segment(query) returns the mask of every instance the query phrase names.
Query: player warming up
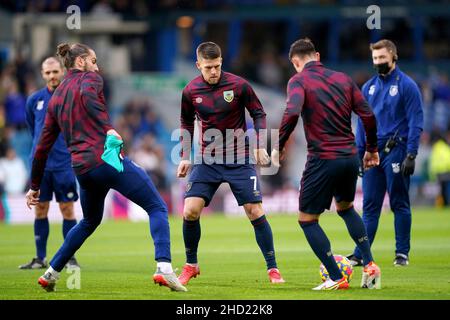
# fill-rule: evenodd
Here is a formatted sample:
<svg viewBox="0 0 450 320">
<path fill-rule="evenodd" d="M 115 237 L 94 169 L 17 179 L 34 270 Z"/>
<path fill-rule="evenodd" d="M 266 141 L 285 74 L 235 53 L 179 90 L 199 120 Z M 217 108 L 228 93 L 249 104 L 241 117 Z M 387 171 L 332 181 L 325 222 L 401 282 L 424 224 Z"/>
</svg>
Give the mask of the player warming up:
<svg viewBox="0 0 450 320">
<path fill-rule="evenodd" d="M 297 72 L 289 81 L 287 87 L 287 105 L 280 127 L 279 147 L 271 151 L 272 163 L 277 166 L 283 157 L 285 143 L 293 131 L 301 114 L 303 120 L 304 130 L 308 148 L 307 160 L 301 181 L 299 200 L 299 223 L 312 250 L 329 272 L 330 278 L 312 290 L 335 290 L 348 288 L 348 281 L 341 273 L 333 256 L 329 239 L 319 224 L 320 213 L 329 208 L 334 197 L 338 214 L 344 220 L 350 235 L 362 253 L 364 266 L 361 286 L 367 288 L 380 288 L 381 272 L 373 259 L 366 231 L 362 220 L 353 206 L 359 167 L 359 161 L 351 126 L 352 110 L 360 117 L 366 130 L 367 143 L 363 163 L 365 170 L 380 164 L 377 149 L 377 134 L 375 118 L 362 94 L 350 77 L 345 74 L 325 68 L 320 61 L 320 54 L 316 51 L 313 43 L 308 38 L 298 40 L 291 45 L 289 58 Z"/>
<path fill-rule="evenodd" d="M 64 239 L 72 227 L 77 224 L 74 211 L 74 201 L 78 200 L 76 180 L 71 164 L 71 157 L 62 135 L 59 135 L 48 156 L 48 160 L 45 169 L 44 176 L 40 188 L 39 202 L 35 208 L 34 232 L 36 249 L 36 257 L 32 259 L 29 263 L 19 266 L 20 269 L 40 269 L 48 267 L 46 256 L 47 241 L 49 234 L 49 228 L 48 213 L 51 201 L 54 193 L 63 217 L 62 230 Z M 33 93 L 27 100 L 26 107 L 26 116 L 27 124 L 31 134 L 33 143 L 30 158 L 32 159 L 43 127 L 48 105 L 54 91 L 59 85 L 64 75 L 64 69 L 59 60 L 55 57 L 48 57 L 42 62 L 41 69 L 41 74 L 46 83 L 46 87 Z M 67 263 L 67 267 L 80 267 L 75 257 L 71 257 Z"/>
<path fill-rule="evenodd" d="M 191 166 L 190 156 L 191 152 L 191 139 L 194 135 L 194 123 L 196 116 L 201 122 L 201 151 L 202 162 L 192 166 L 185 194 L 183 217 L 183 232 L 186 254 L 186 263 L 179 277 L 181 284 L 187 284 L 190 279 L 200 274 L 197 256 L 198 247 L 201 235 L 200 216 L 203 208 L 208 206 L 218 187 L 225 182 L 229 184 L 239 206 L 243 206 L 247 216 L 254 228 L 256 240 L 266 261 L 268 277 L 271 283 L 283 283 L 284 281 L 277 267 L 272 232 L 262 208 L 262 200 L 259 182 L 254 164 L 250 160 L 249 145 L 248 141 L 241 144 L 235 142 L 234 136 L 225 138 L 230 131 L 240 140 L 247 131 L 245 119 L 245 108 L 253 119 L 255 131 L 266 128 L 266 115 L 260 102 L 252 88 L 247 81 L 233 74 L 221 70 L 222 63 L 221 48 L 213 42 L 204 42 L 196 49 L 197 59 L 196 65 L 201 74 L 190 82 L 183 90 L 181 106 L 181 130 L 188 135 L 182 138 L 182 158 L 177 171 L 177 176 L 181 178 L 186 176 Z M 267 165 L 270 159 L 264 146 L 259 145 L 253 151 L 257 164 Z M 218 133 L 223 138 L 208 139 L 210 133 Z"/>
<path fill-rule="evenodd" d="M 83 219 L 69 231 L 63 244 L 50 262 L 50 266 L 38 280 L 39 284 L 47 291 L 53 291 L 62 269 L 67 262 L 95 230 L 102 220 L 105 196 L 111 188 L 117 190 L 129 199 L 142 207 L 149 214 L 150 232 L 154 243 L 157 265 L 153 281 L 176 291 L 188 291 L 181 285 L 172 269 L 171 261 L 170 236 L 167 207 L 147 174 L 121 153 L 123 142 L 121 137 L 113 128 L 107 112 L 103 91 L 103 79 L 98 73 L 97 59 L 94 51 L 86 45 L 77 43 L 72 45 L 64 44 L 58 45 L 57 54 L 63 61 L 68 72 L 50 100 L 41 137 L 37 146 L 32 165 L 31 188 L 26 195 L 28 208 L 39 203 L 40 188 L 48 155 L 60 132 L 61 132 L 71 153 L 72 165 L 80 185 L 80 199 L 83 212 Z"/>
</svg>

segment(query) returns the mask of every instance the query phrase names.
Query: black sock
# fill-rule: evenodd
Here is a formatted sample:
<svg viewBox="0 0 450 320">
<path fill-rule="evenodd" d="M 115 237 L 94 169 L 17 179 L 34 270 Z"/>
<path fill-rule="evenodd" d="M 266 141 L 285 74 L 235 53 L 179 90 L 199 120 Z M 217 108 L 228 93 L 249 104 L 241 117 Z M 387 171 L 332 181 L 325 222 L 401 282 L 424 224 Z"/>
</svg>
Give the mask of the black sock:
<svg viewBox="0 0 450 320">
<path fill-rule="evenodd" d="M 254 228 L 256 240 L 260 249 L 264 256 L 266 263 L 268 269 L 275 268 L 277 267 L 274 250 L 273 237 L 271 227 L 264 215 L 252 221 L 251 222 Z"/>
<path fill-rule="evenodd" d="M 299 223 L 304 232 L 305 236 L 313 251 L 326 268 L 329 274 L 331 279 L 336 281 L 342 278 L 343 276 L 338 267 L 336 263 L 333 255 L 331 251 L 331 246 L 329 240 L 323 230 L 318 223 L 318 220 L 312 220 L 314 221 L 302 222 L 300 221 Z"/>
<path fill-rule="evenodd" d="M 185 245 L 186 259 L 187 263 L 195 264 L 198 263 L 197 258 L 197 250 L 201 235 L 201 229 L 199 219 L 190 221 L 190 220 L 183 219 L 183 236 Z"/>
<path fill-rule="evenodd" d="M 353 205 L 351 208 L 342 211 L 338 211 L 339 216 L 345 221 L 348 231 L 350 235 L 356 244 L 358 248 L 361 253 L 363 260 L 363 264 L 366 265 L 374 260 L 371 253 L 370 244 L 368 238 L 366 229 L 362 219 L 354 209 Z"/>
</svg>

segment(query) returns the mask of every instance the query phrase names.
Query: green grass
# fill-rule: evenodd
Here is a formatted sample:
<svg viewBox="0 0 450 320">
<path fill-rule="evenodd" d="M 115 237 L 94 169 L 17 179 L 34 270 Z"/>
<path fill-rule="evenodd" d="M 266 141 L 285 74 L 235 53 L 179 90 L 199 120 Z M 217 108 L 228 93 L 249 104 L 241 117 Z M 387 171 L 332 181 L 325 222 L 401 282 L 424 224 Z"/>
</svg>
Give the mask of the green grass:
<svg viewBox="0 0 450 320">
<path fill-rule="evenodd" d="M 361 275 L 361 268 L 355 268 L 350 290 L 333 292 L 315 292 L 310 289 L 320 283 L 319 263 L 306 241 L 295 216 L 269 216 L 274 236 L 278 265 L 285 279 L 286 284 L 272 285 L 268 283 L 264 261 L 255 241 L 252 225 L 244 218 L 227 218 L 222 215 L 202 216 L 202 237 L 199 250 L 199 258 L 202 274 L 190 282 L 187 293 L 173 293 L 166 288 L 154 285 L 151 279 L 155 268 L 153 247 L 147 223 L 105 221 L 76 254 L 81 266 L 81 290 L 71 290 L 66 287 L 66 279 L 71 275 L 63 271 L 55 293 L 46 293 L 36 283 L 43 270 L 19 270 L 17 266 L 28 261 L 34 255 L 33 226 L 29 225 L 12 226 L 0 224 L 0 299 L 203 299 L 218 300 L 233 299 L 296 299 L 340 299 L 344 300 L 361 299 L 450 299 L 450 210 L 416 209 L 413 214 L 412 247 L 409 267 L 395 268 L 392 264 L 395 249 L 392 213 L 382 215 L 376 241 L 373 246 L 373 253 L 382 270 L 382 290 L 366 290 L 358 288 Z M 336 214 L 324 214 L 320 223 L 331 240 L 333 252 L 337 254 L 347 254 L 354 248 L 343 222 Z M 184 249 L 181 231 L 181 218 L 170 219 L 173 265 L 181 270 L 184 262 Z M 53 255 L 62 243 L 61 225 L 55 223 L 51 228 L 48 246 L 48 255 Z"/>
</svg>

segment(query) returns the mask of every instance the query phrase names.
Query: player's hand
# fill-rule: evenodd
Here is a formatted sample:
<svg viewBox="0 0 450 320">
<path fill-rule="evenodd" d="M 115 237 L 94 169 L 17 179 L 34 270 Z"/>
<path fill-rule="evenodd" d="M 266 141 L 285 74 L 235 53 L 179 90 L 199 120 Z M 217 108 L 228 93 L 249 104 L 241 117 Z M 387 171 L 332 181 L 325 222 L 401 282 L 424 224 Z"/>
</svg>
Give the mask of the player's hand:
<svg viewBox="0 0 450 320">
<path fill-rule="evenodd" d="M 177 171 L 177 177 L 180 178 L 184 178 L 187 174 L 191 166 L 191 164 L 190 160 L 182 160 L 179 165 Z"/>
<path fill-rule="evenodd" d="M 278 149 L 273 149 L 271 153 L 271 162 L 275 167 L 279 167 L 281 166 L 280 163 L 281 160 L 284 160 L 285 156 L 285 150 L 284 148 L 281 152 L 281 155 Z"/>
<path fill-rule="evenodd" d="M 27 192 L 26 197 L 27 205 L 30 210 L 31 208 L 31 206 L 38 204 L 39 200 L 39 196 L 40 192 L 39 190 L 35 191 L 31 189 Z"/>
<path fill-rule="evenodd" d="M 116 130 L 112 129 L 111 129 L 107 131 L 107 135 L 113 135 L 117 137 L 118 139 L 123 140 L 121 136 L 120 135 Z"/>
<path fill-rule="evenodd" d="M 268 165 L 270 162 L 270 158 L 265 148 L 260 148 L 262 149 L 254 149 L 254 155 L 256 162 L 256 164 L 266 166 L 264 165 Z"/>
<path fill-rule="evenodd" d="M 404 176 L 408 176 L 413 174 L 415 169 L 415 156 L 416 155 L 408 154 L 402 163 L 401 167 L 401 171 L 403 175 Z"/>
<path fill-rule="evenodd" d="M 374 167 L 379 165 L 379 156 L 378 152 L 371 153 L 366 151 L 363 158 L 363 166 L 364 170 L 367 170 Z"/>
</svg>

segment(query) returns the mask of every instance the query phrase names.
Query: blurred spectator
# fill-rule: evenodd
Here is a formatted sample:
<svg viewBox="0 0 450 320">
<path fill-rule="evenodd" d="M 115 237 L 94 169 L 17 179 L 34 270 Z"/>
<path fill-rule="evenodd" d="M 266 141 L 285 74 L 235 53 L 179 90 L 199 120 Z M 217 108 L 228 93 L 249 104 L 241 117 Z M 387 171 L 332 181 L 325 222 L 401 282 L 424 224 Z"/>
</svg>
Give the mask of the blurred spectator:
<svg viewBox="0 0 450 320">
<path fill-rule="evenodd" d="M 257 70 L 258 77 L 260 82 L 274 89 L 281 89 L 283 85 L 284 87 L 282 70 L 280 67 L 280 63 L 277 59 L 277 57 L 272 50 L 267 50 L 262 54 L 261 59 L 259 66 Z"/>
<path fill-rule="evenodd" d="M 18 87 L 17 82 L 13 81 L 9 85 L 6 97 L 5 98 L 6 124 L 17 129 L 22 129 L 26 127 L 25 106 L 26 98 L 23 94 L 18 91 Z"/>
<path fill-rule="evenodd" d="M 434 84 L 433 88 L 434 120 L 434 124 L 439 130 L 444 131 L 449 127 L 450 109 L 450 86 L 448 81 L 448 77 L 446 74 L 440 73 L 437 78 L 437 82 Z"/>
<path fill-rule="evenodd" d="M 167 134 L 167 131 L 165 127 L 161 118 L 157 115 L 153 109 L 147 109 L 147 111 L 141 127 L 141 131 L 144 133 L 150 133 L 156 137 L 160 138 Z"/>
<path fill-rule="evenodd" d="M 431 142 L 432 136 L 429 132 L 425 131 L 421 134 L 420 141 L 419 151 L 416 158 L 416 163 L 415 172 L 412 178 L 411 182 L 415 182 L 422 183 L 429 180 L 429 164 L 432 146 Z"/>
<path fill-rule="evenodd" d="M 162 139 L 166 135 L 168 135 L 168 132 L 163 123 L 161 119 L 154 110 L 154 106 L 150 103 L 147 97 L 141 97 L 132 99 L 128 102 L 123 110 L 122 114 L 125 119 L 127 125 L 135 137 L 139 137 L 145 134 L 150 133 L 154 135 L 158 139 Z"/>
<path fill-rule="evenodd" d="M 16 156 L 16 152 L 12 148 L 8 148 L 6 153 L 6 157 L 0 158 L 0 182 L 4 187 L 4 191 L 8 194 L 19 194 L 24 192 L 28 178 L 28 174 L 23 160 Z"/>
<path fill-rule="evenodd" d="M 7 141 L 6 126 L 5 109 L 3 104 L 1 104 L 1 99 L 0 102 L 0 157 L 4 157 L 6 153 Z"/>
<path fill-rule="evenodd" d="M 128 154 L 133 142 L 134 137 L 132 132 L 129 127 L 127 122 L 127 118 L 122 114 L 115 119 L 115 123 L 114 126 L 116 130 L 120 133 L 124 142 L 124 146 L 123 149 L 126 154 Z"/>
<path fill-rule="evenodd" d="M 165 177 L 165 170 L 164 153 L 162 147 L 156 143 L 155 137 L 151 134 L 144 134 L 137 142 L 136 146 L 132 152 L 131 157 L 139 166 L 141 166 L 152 179 L 155 185 L 158 190 L 162 190 L 167 188 Z"/>
<path fill-rule="evenodd" d="M 109 15 L 113 13 L 113 9 L 110 4 L 110 1 L 108 0 L 99 0 L 101 1 L 97 1 L 93 6 L 91 10 L 91 13 L 98 15 Z"/>
<path fill-rule="evenodd" d="M 155 138 L 152 134 L 148 133 L 140 137 L 137 141 L 130 154 L 130 158 L 137 164 L 142 167 L 151 178 L 155 186 L 158 190 L 168 207 L 169 212 L 171 212 L 173 207 L 172 203 L 171 190 L 168 180 L 170 173 L 167 172 L 167 168 L 163 146 L 157 143 Z"/>
<path fill-rule="evenodd" d="M 450 147 L 444 136 L 440 134 L 438 134 L 432 146 L 431 151 L 429 166 L 429 172 L 430 180 L 439 182 L 441 189 L 441 193 L 437 201 L 437 206 L 446 206 L 450 204 Z M 447 139 L 450 138 L 450 134 L 447 133 Z"/>
<path fill-rule="evenodd" d="M 30 81 L 34 80 L 34 73 L 32 67 L 26 58 L 21 54 L 20 47 L 18 52 L 14 58 L 12 65 L 12 67 L 18 87 L 18 92 L 24 95 L 30 91 L 27 91 Z"/>
</svg>

